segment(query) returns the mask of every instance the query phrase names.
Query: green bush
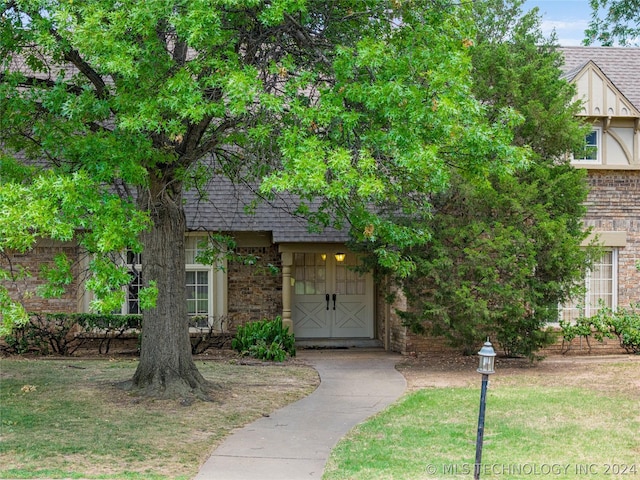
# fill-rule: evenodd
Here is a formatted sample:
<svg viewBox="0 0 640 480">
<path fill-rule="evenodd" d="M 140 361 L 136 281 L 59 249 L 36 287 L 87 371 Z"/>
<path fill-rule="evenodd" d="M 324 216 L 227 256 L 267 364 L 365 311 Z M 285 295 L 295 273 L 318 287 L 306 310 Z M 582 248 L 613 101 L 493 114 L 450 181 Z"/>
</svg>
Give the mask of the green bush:
<svg viewBox="0 0 640 480">
<path fill-rule="evenodd" d="M 76 335 L 81 332 L 99 332 L 103 334 L 99 349 L 99 353 L 108 353 L 111 340 L 120 336 L 130 329 L 141 329 L 141 315 L 92 314 L 46 313 L 44 314 L 30 314 L 28 323 L 19 327 L 14 328 L 12 332 L 3 338 L 8 353 L 13 354 L 36 353 L 45 355 L 50 353 L 66 356 L 71 355 L 86 341 L 86 337 Z"/>
<path fill-rule="evenodd" d="M 295 356 L 295 338 L 293 334 L 288 331 L 288 327 L 283 327 L 281 318 L 277 317 L 273 320 L 265 320 L 254 322 L 250 322 L 242 326 L 238 327 L 236 336 L 232 341 L 232 348 L 241 354 L 251 356 L 262 360 L 283 361 L 289 356 Z"/>
<path fill-rule="evenodd" d="M 619 308 L 615 311 L 609 308 L 601 307 L 597 314 L 591 317 L 582 316 L 573 323 L 559 321 L 564 341 L 569 343 L 579 335 L 585 339 L 590 350 L 591 346 L 589 340 L 591 336 L 601 343 L 605 338 L 619 338 L 620 346 L 630 353 L 640 354 L 640 303 L 627 308 Z"/>
<path fill-rule="evenodd" d="M 640 311 L 637 309 L 640 308 L 640 304 L 636 304 L 627 309 L 620 309 L 613 314 L 609 321 L 611 332 L 618 337 L 621 346 L 629 353 L 640 354 Z"/>
</svg>

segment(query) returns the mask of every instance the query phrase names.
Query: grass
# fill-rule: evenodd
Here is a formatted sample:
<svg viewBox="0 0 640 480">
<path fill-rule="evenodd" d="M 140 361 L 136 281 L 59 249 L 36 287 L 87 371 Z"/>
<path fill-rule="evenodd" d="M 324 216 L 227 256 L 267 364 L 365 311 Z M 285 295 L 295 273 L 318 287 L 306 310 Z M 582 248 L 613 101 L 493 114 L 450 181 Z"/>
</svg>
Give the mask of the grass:
<svg viewBox="0 0 640 480">
<path fill-rule="evenodd" d="M 83 360 L 71 359 L 49 360 L 44 359 L 30 360 L 2 359 L 0 363 L 0 478 L 167 479 L 185 479 L 193 477 L 216 445 L 232 430 L 310 393 L 317 384 L 318 379 L 315 370 L 297 365 L 241 365 L 226 361 L 197 361 L 198 367 L 204 377 L 220 385 L 214 402 L 198 402 L 184 407 L 177 402 L 156 401 L 134 397 L 115 387 L 115 383 L 132 377 L 137 360 Z"/>
<path fill-rule="evenodd" d="M 512 480 L 536 478 L 575 479 L 580 477 L 640 479 L 640 363 L 609 365 L 605 371 L 622 381 L 606 385 L 567 373 L 568 380 L 541 378 L 533 373 L 504 378 L 492 383 L 488 390 L 481 477 Z M 477 387 L 431 388 L 415 391 L 385 411 L 357 427 L 336 446 L 325 470 L 324 480 L 388 479 L 402 480 L 471 478 L 473 474 L 479 403 L 479 379 Z"/>
<path fill-rule="evenodd" d="M 220 386 L 214 402 L 183 406 L 176 402 L 156 401 L 131 396 L 113 385 L 132 376 L 137 360 L 82 360 L 69 358 L 56 360 L 0 359 L 0 478 L 152 479 L 192 479 L 202 462 L 230 431 L 307 394 L 317 386 L 317 374 L 311 369 L 293 363 L 282 365 L 242 365 L 229 361 L 196 361 L 202 374 Z M 640 479 L 640 362 L 638 358 L 624 357 L 604 362 L 587 358 L 577 368 L 570 359 L 557 364 L 547 360 L 535 368 L 500 368 L 491 379 L 487 400 L 482 478 L 512 480 L 538 478 Z M 423 372 L 413 364 L 401 368 L 409 380 L 410 389 L 431 384 L 436 386 L 412 391 L 388 409 L 357 427 L 336 446 L 326 467 L 324 480 L 449 479 L 472 478 L 479 397 L 479 377 L 470 366 L 450 362 L 437 371 L 430 362 Z"/>
</svg>

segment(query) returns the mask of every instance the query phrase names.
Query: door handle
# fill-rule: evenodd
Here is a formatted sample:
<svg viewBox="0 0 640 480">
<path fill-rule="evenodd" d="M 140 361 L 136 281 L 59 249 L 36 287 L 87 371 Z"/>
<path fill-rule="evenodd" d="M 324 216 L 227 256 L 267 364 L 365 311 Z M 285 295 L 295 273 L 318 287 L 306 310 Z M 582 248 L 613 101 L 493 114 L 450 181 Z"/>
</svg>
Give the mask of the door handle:
<svg viewBox="0 0 640 480">
<path fill-rule="evenodd" d="M 328 293 L 325 295 L 326 303 L 326 310 L 329 310 L 330 295 Z"/>
<path fill-rule="evenodd" d="M 332 297 L 333 303 L 333 310 L 336 310 L 336 302 L 337 294 L 334 293 Z"/>
</svg>

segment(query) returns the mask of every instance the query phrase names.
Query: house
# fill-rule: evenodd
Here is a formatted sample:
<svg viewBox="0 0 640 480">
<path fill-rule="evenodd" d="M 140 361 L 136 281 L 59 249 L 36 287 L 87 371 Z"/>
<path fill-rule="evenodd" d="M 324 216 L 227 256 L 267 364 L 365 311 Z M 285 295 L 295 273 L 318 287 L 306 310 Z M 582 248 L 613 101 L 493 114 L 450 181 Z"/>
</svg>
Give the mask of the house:
<svg viewBox="0 0 640 480">
<path fill-rule="evenodd" d="M 406 354 L 444 349 L 444 342 L 413 334 L 403 325 L 394 310 L 406 308 L 401 294 L 392 306 L 384 301 L 388 287 L 375 282 L 372 273 L 360 274 L 351 269 L 358 261 L 357 255 L 346 248 L 347 232 L 327 228 L 323 233 L 309 233 L 306 221 L 292 214 L 291 200 L 283 197 L 253 206 L 255 195 L 247 185 L 221 179 L 209 191 L 206 201 L 196 201 L 195 192 L 188 193 L 185 207 L 188 221 L 185 261 L 188 311 L 192 315 L 209 319 L 193 328 L 194 333 L 211 324 L 218 330 L 250 321 L 281 316 L 285 325 L 291 326 L 300 344 L 325 345 L 375 345 Z M 586 168 L 591 189 L 585 222 L 605 249 L 605 254 L 586 279 L 587 299 L 563 307 L 562 318 L 576 318 L 582 307 L 587 315 L 592 314 L 601 299 L 608 307 L 625 306 L 640 300 L 640 273 L 634 268 L 640 256 L 640 86 L 636 78 L 640 68 L 640 48 L 568 47 L 563 49 L 566 78 L 577 86 L 577 97 L 585 102 L 580 115 L 593 126 L 584 151 L 573 154 L 572 162 L 576 168 Z M 237 242 L 237 253 L 254 258 L 253 264 L 221 261 L 217 266 L 199 264 L 196 259 L 202 241 L 206 240 L 208 232 L 230 233 Z M 87 311 L 89 303 L 81 285 L 72 285 L 68 294 L 61 299 L 44 300 L 33 297 L 24 299 L 28 310 L 68 312 Z M 30 254 L 17 259 L 33 272 L 60 252 L 79 258 L 81 252 L 72 244 L 56 244 L 42 239 Z M 122 313 L 138 313 L 137 291 L 140 286 L 138 272 L 139 257 L 127 254 L 125 260 L 134 275 Z M 14 289 L 15 295 L 34 289 L 40 280 L 33 277 L 21 280 Z M 255 210 L 251 215 L 245 212 L 250 206 Z"/>
<path fill-rule="evenodd" d="M 566 47 L 561 49 L 565 59 L 565 78 L 576 85 L 578 99 L 584 102 L 579 115 L 593 126 L 587 138 L 585 151 L 573 154 L 572 162 L 575 168 L 587 169 L 590 191 L 587 201 L 586 226 L 592 228 L 593 235 L 604 250 L 602 258 L 593 266 L 586 280 L 586 298 L 564 307 L 562 317 L 567 320 L 575 319 L 581 312 L 590 317 L 598 308 L 600 301 L 609 308 L 626 307 L 640 300 L 640 273 L 636 268 L 640 255 L 640 85 L 637 79 L 640 72 L 640 48 L 590 47 Z"/>
</svg>

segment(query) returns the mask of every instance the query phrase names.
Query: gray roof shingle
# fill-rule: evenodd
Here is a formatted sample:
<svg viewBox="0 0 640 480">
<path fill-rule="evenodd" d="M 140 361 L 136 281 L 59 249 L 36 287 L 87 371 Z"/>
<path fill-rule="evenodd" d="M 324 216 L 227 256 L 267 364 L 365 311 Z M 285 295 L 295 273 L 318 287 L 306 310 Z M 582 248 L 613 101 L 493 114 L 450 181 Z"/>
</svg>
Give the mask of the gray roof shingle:
<svg viewBox="0 0 640 480">
<path fill-rule="evenodd" d="M 253 207 L 253 202 L 259 197 L 251 186 L 241 183 L 235 183 L 225 177 L 217 177 L 211 181 L 205 199 L 200 199 L 196 191 L 189 191 L 185 196 L 185 210 L 189 230 L 198 230 L 232 232 L 271 232 L 275 243 L 298 242 L 313 242 L 342 243 L 348 240 L 348 231 L 327 228 L 321 233 L 310 232 L 307 220 L 293 214 L 297 205 L 295 197 L 287 195 L 281 195 L 269 202 L 263 200 Z"/>
</svg>

